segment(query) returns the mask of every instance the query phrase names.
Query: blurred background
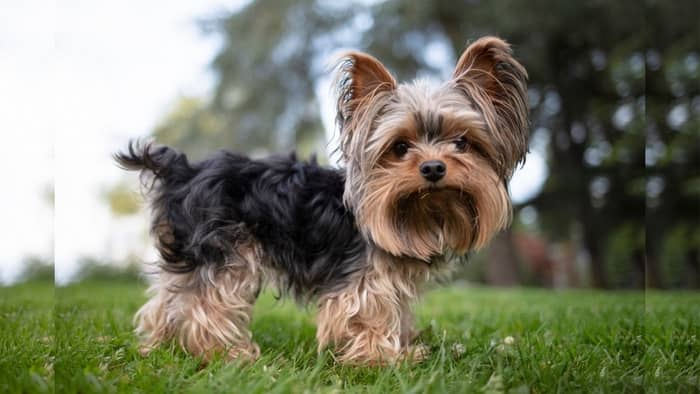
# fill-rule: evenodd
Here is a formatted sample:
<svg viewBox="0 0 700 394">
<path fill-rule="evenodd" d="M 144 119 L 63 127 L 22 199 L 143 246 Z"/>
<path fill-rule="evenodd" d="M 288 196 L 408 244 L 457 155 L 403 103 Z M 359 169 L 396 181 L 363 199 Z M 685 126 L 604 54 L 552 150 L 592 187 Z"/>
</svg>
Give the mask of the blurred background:
<svg viewBox="0 0 700 394">
<path fill-rule="evenodd" d="M 515 211 L 513 228 L 499 235 L 487 250 L 475 255 L 454 280 L 502 286 L 626 288 L 698 288 L 700 284 L 700 55 L 699 3 L 695 0 L 665 1 L 449 1 L 367 0 L 338 2 L 329 0 L 265 1 L 126 1 L 98 2 L 73 0 L 49 1 L 4 2 L 0 14 L 0 122 L 5 143 L 0 144 L 4 190 L 1 196 L 0 279 L 4 284 L 35 278 L 54 278 L 59 285 L 90 278 L 136 280 L 144 264 L 158 259 L 149 241 L 146 212 L 141 205 L 137 177 L 117 169 L 110 154 L 124 148 L 129 139 L 147 137 L 178 147 L 198 159 L 221 147 L 256 156 L 296 149 L 303 158 L 314 152 L 328 165 L 337 165 L 330 68 L 335 55 L 345 49 L 359 49 L 377 56 L 401 81 L 420 77 L 446 79 L 467 43 L 484 35 L 497 35 L 509 41 L 530 75 L 529 94 L 532 125 L 530 154 L 511 182 Z"/>
</svg>

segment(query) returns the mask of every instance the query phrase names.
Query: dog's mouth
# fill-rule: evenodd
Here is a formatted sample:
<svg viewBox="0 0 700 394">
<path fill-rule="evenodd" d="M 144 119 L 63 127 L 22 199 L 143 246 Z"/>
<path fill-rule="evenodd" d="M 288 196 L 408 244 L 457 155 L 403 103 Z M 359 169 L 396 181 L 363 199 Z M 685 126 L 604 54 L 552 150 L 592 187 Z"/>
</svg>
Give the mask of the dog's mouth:
<svg viewBox="0 0 700 394">
<path fill-rule="evenodd" d="M 408 193 L 399 199 L 397 203 L 398 213 L 402 213 L 408 210 L 419 208 L 420 211 L 428 212 L 437 214 L 444 213 L 448 213 L 458 207 L 462 208 L 466 206 L 471 206 L 470 202 L 471 198 L 465 191 L 456 188 L 443 186 L 433 185 Z M 419 213 L 414 211 L 413 213 Z"/>
<path fill-rule="evenodd" d="M 403 197 L 397 202 L 394 214 L 394 226 L 402 234 L 431 247 L 435 254 L 441 254 L 447 249 L 463 251 L 470 246 L 476 220 L 476 214 L 472 198 L 463 190 L 447 187 L 431 187 L 412 192 Z"/>
</svg>

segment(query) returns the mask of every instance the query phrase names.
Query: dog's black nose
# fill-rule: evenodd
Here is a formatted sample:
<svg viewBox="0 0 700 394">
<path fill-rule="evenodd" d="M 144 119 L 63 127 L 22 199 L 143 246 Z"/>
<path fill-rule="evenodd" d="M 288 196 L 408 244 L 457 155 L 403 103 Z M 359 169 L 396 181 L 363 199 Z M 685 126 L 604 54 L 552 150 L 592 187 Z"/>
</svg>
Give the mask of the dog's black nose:
<svg viewBox="0 0 700 394">
<path fill-rule="evenodd" d="M 419 168 L 422 176 L 429 181 L 433 182 L 437 182 L 445 176 L 446 172 L 446 165 L 443 161 L 437 160 L 431 160 L 421 163 Z"/>
</svg>

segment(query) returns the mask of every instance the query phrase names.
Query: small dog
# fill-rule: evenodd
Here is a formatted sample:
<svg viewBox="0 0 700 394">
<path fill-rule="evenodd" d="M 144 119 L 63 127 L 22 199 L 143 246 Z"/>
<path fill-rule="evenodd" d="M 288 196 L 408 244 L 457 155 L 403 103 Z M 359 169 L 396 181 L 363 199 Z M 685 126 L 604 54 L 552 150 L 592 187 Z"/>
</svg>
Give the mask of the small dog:
<svg viewBox="0 0 700 394">
<path fill-rule="evenodd" d="M 343 57 L 337 68 L 337 120 L 345 169 L 322 168 L 314 161 L 297 161 L 294 155 L 255 160 L 224 151 L 193 165 L 184 155 L 169 147 L 129 143 L 128 152 L 117 154 L 115 159 L 126 169 L 143 171 L 152 208 L 152 232 L 162 259 L 157 280 L 150 289 L 151 298 L 136 314 L 135 321 L 145 354 L 163 341 L 175 339 L 185 350 L 206 360 L 218 353 L 229 359 L 254 359 L 260 354 L 249 329 L 253 305 L 264 283 L 272 283 L 301 302 L 315 300 L 318 306 L 318 351 L 332 345 L 341 363 L 381 363 L 421 359 L 428 353 L 424 347 L 411 344 L 415 336 L 411 306 L 424 282 L 449 268 L 455 257 L 480 248 L 509 223 L 512 211 L 506 183 L 526 153 L 529 128 L 525 69 L 513 58 L 509 45 L 501 39 L 486 36 L 470 45 L 461 56 L 450 80 L 436 88 L 422 81 L 399 85 L 378 59 L 355 51 Z"/>
</svg>

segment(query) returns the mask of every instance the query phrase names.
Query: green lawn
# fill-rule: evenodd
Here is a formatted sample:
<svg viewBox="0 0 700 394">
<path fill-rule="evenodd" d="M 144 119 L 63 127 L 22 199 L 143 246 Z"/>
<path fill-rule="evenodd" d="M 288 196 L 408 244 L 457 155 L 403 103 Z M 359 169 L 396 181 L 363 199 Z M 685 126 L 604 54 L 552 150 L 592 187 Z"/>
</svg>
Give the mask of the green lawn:
<svg viewBox="0 0 700 394">
<path fill-rule="evenodd" d="M 42 282 L 10 287 L 0 287 L 0 393 L 29 392 L 53 392 L 54 387 L 55 331 L 52 315 L 54 304 L 54 288 L 52 282 Z"/>
<path fill-rule="evenodd" d="M 687 293 L 606 293 L 587 291 L 554 292 L 542 290 L 447 287 L 431 290 L 417 307 L 419 327 L 426 329 L 422 339 L 434 350 L 430 358 L 422 364 L 378 368 L 337 366 L 328 354 L 315 354 L 313 308 L 300 308 L 290 302 L 276 301 L 270 293 L 263 294 L 256 307 L 252 331 L 263 352 L 260 360 L 248 366 L 216 362 L 201 370 L 198 361 L 172 346 L 155 351 L 147 358 L 139 357 L 131 330 L 131 316 L 144 301 L 143 286 L 126 283 L 91 282 L 56 289 L 55 331 L 51 324 L 54 291 L 50 285 L 25 285 L 0 289 L 0 322 L 2 346 L 0 365 L 0 393 L 53 391 L 60 392 L 223 392 L 243 393 L 303 392 L 520 392 L 698 392 L 700 371 L 698 329 L 700 322 L 700 294 Z"/>
</svg>

